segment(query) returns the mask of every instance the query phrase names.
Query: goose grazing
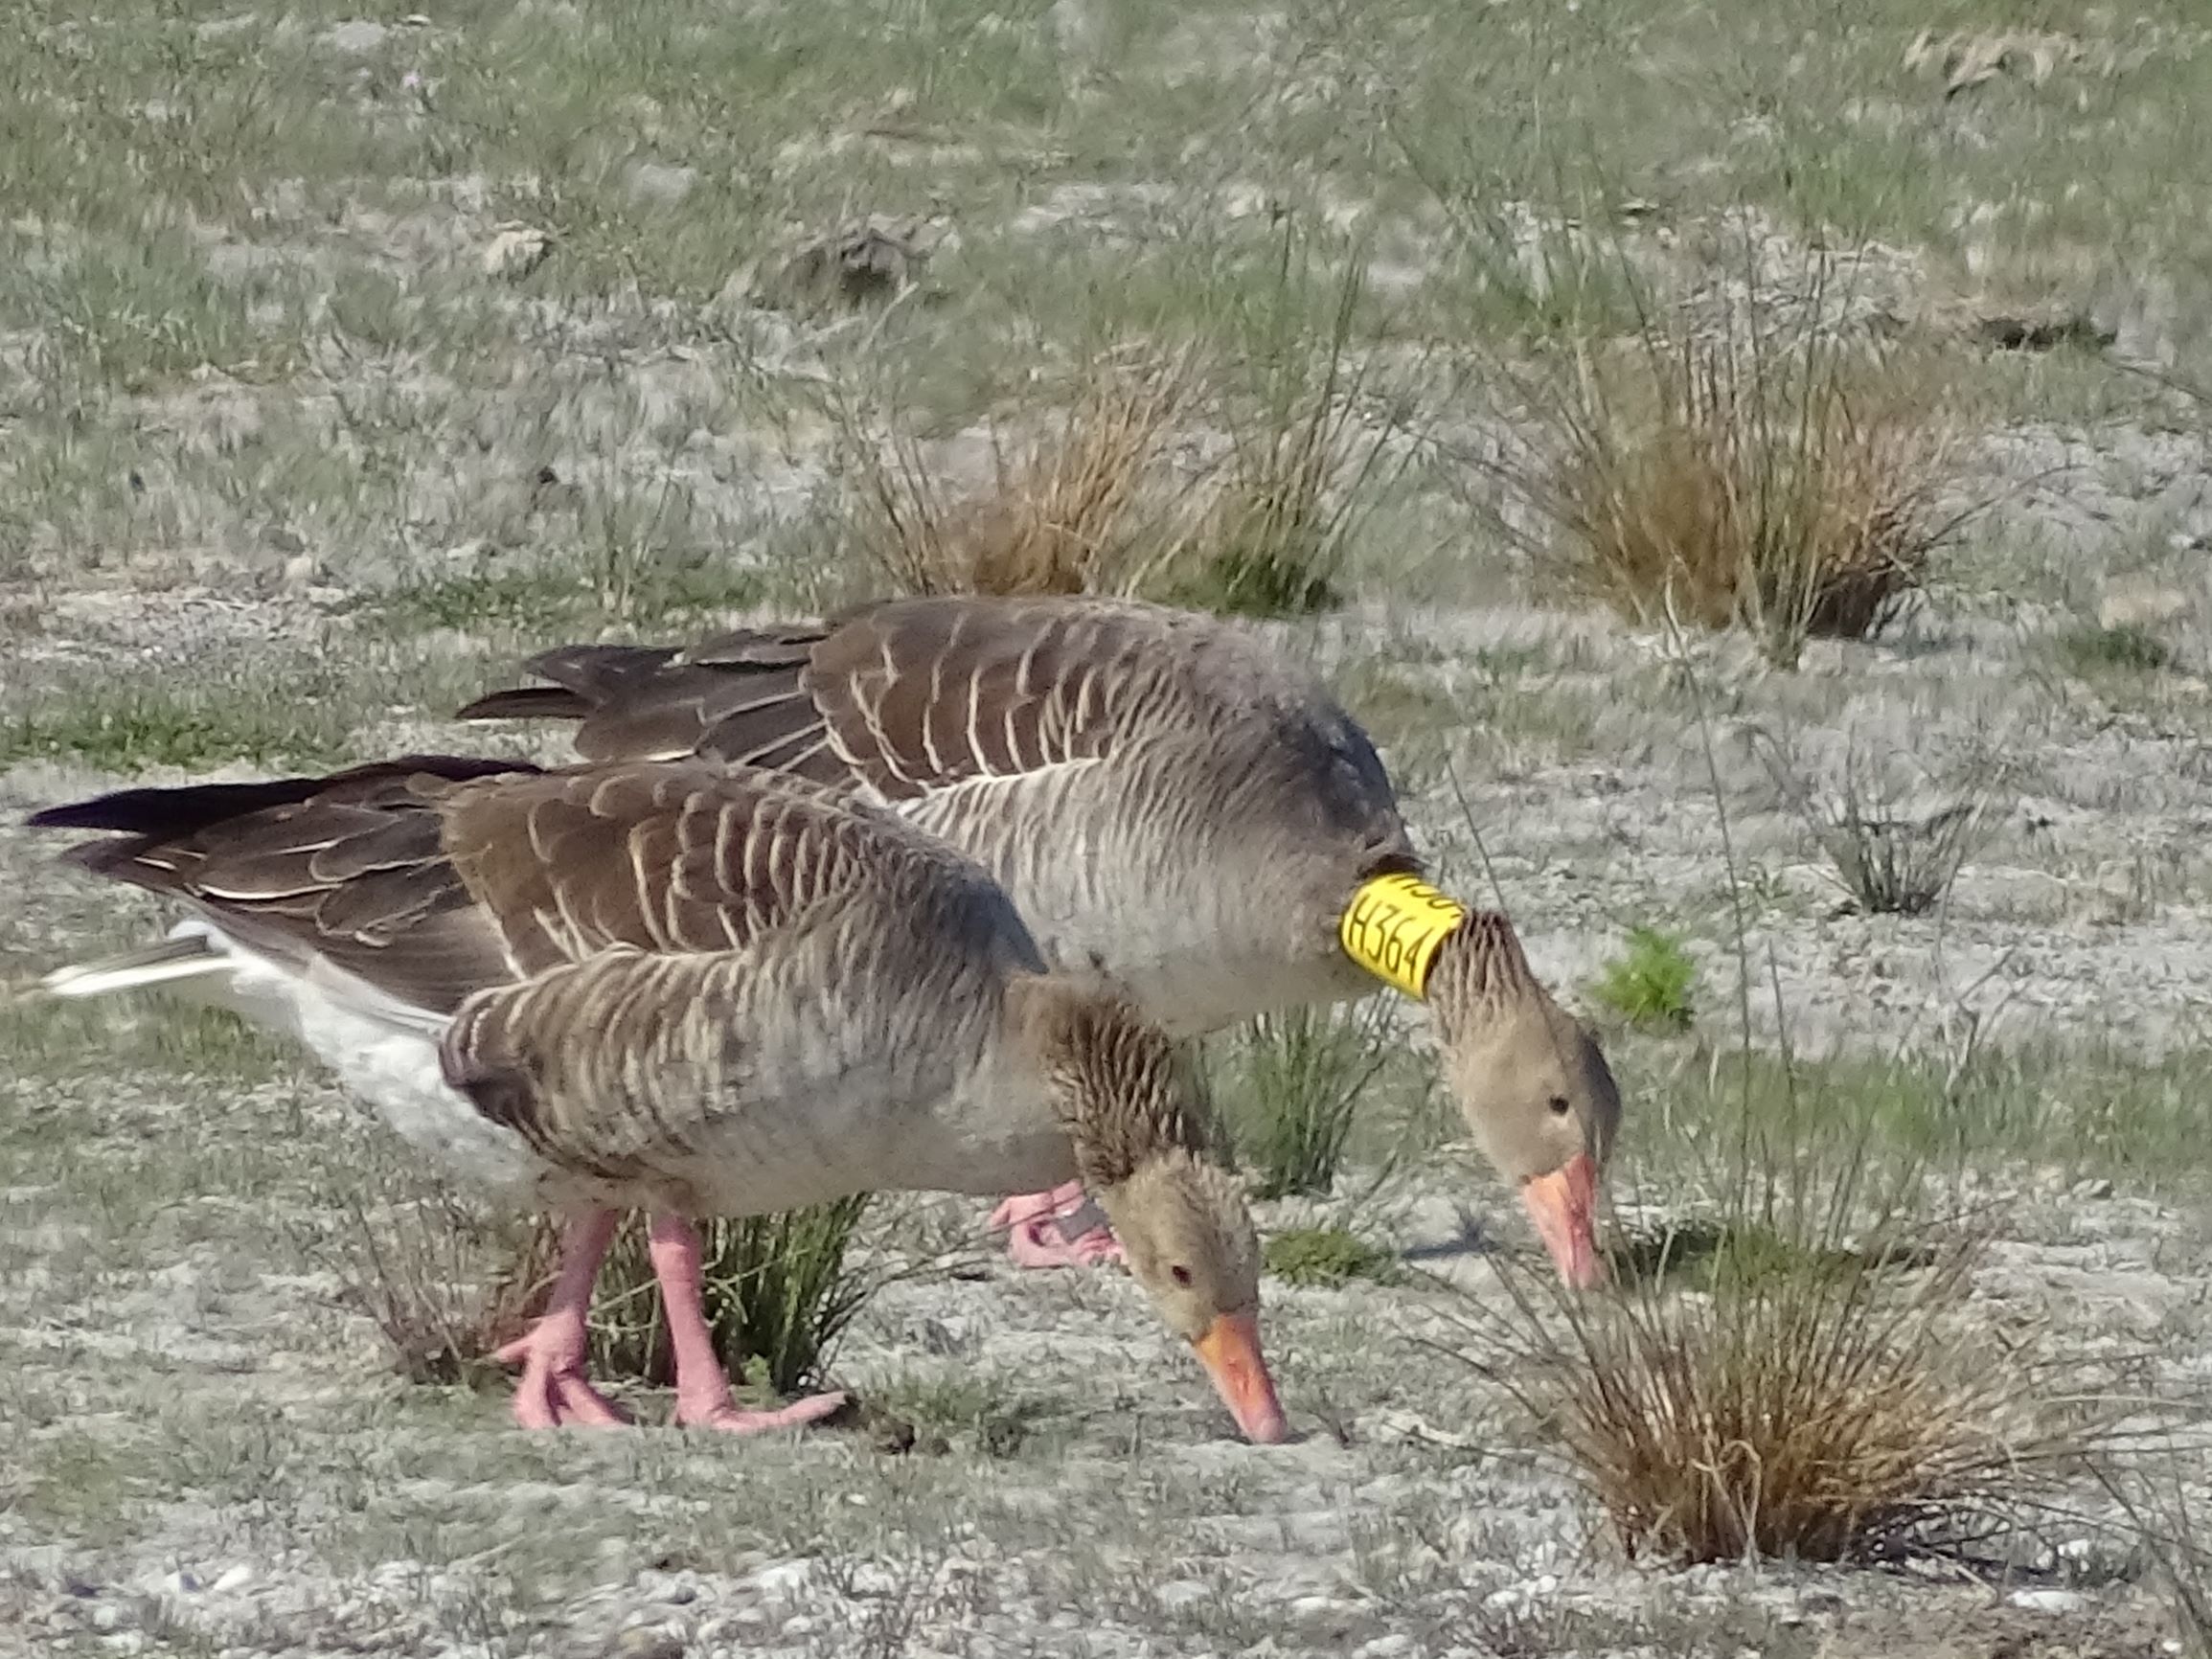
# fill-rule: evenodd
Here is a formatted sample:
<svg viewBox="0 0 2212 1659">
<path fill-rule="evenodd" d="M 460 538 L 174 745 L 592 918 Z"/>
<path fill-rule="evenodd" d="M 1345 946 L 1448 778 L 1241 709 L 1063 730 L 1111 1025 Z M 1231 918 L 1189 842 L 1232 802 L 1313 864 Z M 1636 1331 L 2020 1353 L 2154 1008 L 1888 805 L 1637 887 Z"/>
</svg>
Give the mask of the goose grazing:
<svg viewBox="0 0 2212 1659">
<path fill-rule="evenodd" d="M 575 746 L 590 759 L 702 757 L 795 773 L 886 806 L 980 861 L 1012 896 L 1050 965 L 1106 969 L 1172 1034 L 1199 1034 L 1264 1011 L 1357 998 L 1383 983 L 1428 1004 L 1446 1079 L 1478 1147 L 1519 1193 L 1561 1275 L 1578 1288 L 1603 1281 L 1593 1217 L 1620 1101 L 1601 1050 L 1539 983 L 1506 917 L 1462 904 L 1430 887 L 1372 741 L 1321 683 L 1220 619 L 1135 602 L 1084 598 L 934 597 L 877 602 L 824 625 L 739 631 L 685 649 L 587 644 L 545 651 L 527 667 L 551 684 L 495 693 L 461 711 L 461 718 L 552 716 L 579 721 Z M 1002 1204 L 1015 1260 L 1036 1264 L 1090 1259 L 1112 1243 L 1102 1230 L 1070 1240 L 1058 1217 L 1083 1205 L 1077 1187 Z"/>
<path fill-rule="evenodd" d="M 566 1215 L 562 1265 L 548 1311 L 523 1341 L 514 1416 L 527 1427 L 622 1420 L 583 1375 L 589 1293 L 622 1210 L 644 1207 L 676 1360 L 676 1422 L 742 1433 L 811 1420 L 836 1406 L 833 1394 L 764 1414 L 736 1410 L 699 1307 L 700 1248 L 689 1216 L 756 1215 L 879 1189 L 989 1193 L 1078 1180 L 1097 1194 L 1141 1284 L 1173 1328 L 1190 1340 L 1245 1435 L 1267 1443 L 1288 1433 L 1258 1339 L 1258 1244 L 1239 1189 L 1211 1157 L 1204 1103 L 1171 1042 L 1106 981 L 1050 973 L 1011 901 L 979 866 L 896 817 L 792 777 L 702 761 L 610 763 L 550 771 L 519 763 L 418 756 L 317 778 L 125 791 L 36 813 L 34 826 L 107 832 L 66 854 L 90 872 L 184 900 L 194 914 L 159 946 L 47 977 L 51 993 L 76 996 L 196 977 L 217 998 L 299 1037 L 411 1141 L 511 1197 Z"/>
</svg>

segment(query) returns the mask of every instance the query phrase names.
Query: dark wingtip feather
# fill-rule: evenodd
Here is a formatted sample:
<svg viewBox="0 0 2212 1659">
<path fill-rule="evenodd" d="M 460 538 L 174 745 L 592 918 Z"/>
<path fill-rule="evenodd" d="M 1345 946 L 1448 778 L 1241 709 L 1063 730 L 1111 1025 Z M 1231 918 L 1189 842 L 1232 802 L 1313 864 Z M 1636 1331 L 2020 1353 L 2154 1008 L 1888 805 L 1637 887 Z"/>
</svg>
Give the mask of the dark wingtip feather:
<svg viewBox="0 0 2212 1659">
<path fill-rule="evenodd" d="M 557 718 L 581 720 L 588 716 L 592 707 L 582 695 L 562 686 L 549 686 L 512 689 L 490 693 L 469 703 L 456 712 L 454 719 L 465 721 L 509 718 Z"/>
<path fill-rule="evenodd" d="M 366 763 L 325 776 L 126 789 L 43 809 L 24 820 L 29 828 L 105 830 L 164 838 L 192 833 L 224 821 L 281 807 L 296 805 L 320 794 L 376 780 L 426 773 L 455 784 L 502 773 L 535 772 L 540 769 L 521 761 L 412 754 L 390 761 Z M 74 849 L 63 857 L 73 857 L 84 849 Z"/>
<path fill-rule="evenodd" d="M 146 833 L 187 817 L 208 822 L 299 797 L 285 790 L 287 784 L 307 784 L 308 780 L 282 780 L 265 783 L 203 784 L 171 788 L 148 787 L 125 789 L 41 810 L 24 820 L 28 828 L 95 830 Z"/>
</svg>

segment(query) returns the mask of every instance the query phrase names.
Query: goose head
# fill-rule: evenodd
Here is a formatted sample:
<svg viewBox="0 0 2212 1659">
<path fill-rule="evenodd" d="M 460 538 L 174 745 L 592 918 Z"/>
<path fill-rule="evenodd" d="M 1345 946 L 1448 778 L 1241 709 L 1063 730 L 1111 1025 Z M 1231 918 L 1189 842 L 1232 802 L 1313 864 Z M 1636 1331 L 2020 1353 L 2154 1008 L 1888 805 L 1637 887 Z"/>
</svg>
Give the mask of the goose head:
<svg viewBox="0 0 2212 1659">
<path fill-rule="evenodd" d="M 1031 975 L 1010 989 L 1010 1011 L 1072 1141 L 1079 1174 L 1113 1226 L 1133 1275 L 1172 1329 L 1190 1344 L 1243 1434 L 1257 1443 L 1279 1443 L 1289 1432 L 1263 1354 L 1258 1322 L 1261 1255 L 1257 1234 L 1240 1187 L 1210 1152 L 1209 1117 L 1203 1094 L 1173 1043 L 1115 989 L 1097 981 Z"/>
<path fill-rule="evenodd" d="M 1495 912 L 1472 912 L 1441 943 L 1425 989 L 1435 1019 L 1445 1078 L 1480 1151 L 1516 1188 L 1563 1282 L 1579 1289 L 1604 1284 L 1607 1271 L 1597 1246 L 1595 1210 L 1622 1106 L 1617 1086 L 1602 1053 L 1591 1035 L 1551 997 L 1530 969 L 1511 922 Z"/>
</svg>

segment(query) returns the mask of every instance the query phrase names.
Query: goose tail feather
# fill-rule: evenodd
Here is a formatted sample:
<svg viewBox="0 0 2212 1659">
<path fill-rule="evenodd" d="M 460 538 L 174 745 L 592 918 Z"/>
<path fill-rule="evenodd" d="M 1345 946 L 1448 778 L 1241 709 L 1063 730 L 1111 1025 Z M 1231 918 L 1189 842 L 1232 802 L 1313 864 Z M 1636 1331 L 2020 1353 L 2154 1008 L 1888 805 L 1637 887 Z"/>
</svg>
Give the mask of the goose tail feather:
<svg viewBox="0 0 2212 1659">
<path fill-rule="evenodd" d="M 89 997 L 234 970 L 236 963 L 206 934 L 197 933 L 170 938 L 159 943 L 88 963 L 60 967 L 43 976 L 34 989 L 54 999 Z"/>
</svg>

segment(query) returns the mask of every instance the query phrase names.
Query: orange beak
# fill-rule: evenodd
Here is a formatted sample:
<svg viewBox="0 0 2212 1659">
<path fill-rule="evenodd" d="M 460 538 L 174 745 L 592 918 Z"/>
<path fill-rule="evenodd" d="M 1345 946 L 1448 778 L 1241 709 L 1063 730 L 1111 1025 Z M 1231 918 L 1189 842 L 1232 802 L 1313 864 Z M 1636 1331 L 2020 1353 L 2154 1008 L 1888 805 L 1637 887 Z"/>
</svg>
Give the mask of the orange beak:
<svg viewBox="0 0 2212 1659">
<path fill-rule="evenodd" d="M 1594 1288 L 1605 1284 L 1608 1276 L 1604 1260 L 1598 1253 L 1594 1218 L 1598 1183 L 1595 1162 L 1585 1152 L 1553 1172 L 1526 1180 L 1521 1188 L 1523 1202 L 1565 1285 L 1578 1290 Z"/>
<path fill-rule="evenodd" d="M 1256 1312 L 1220 1314 L 1205 1333 L 1192 1344 L 1243 1433 L 1254 1443 L 1273 1444 L 1288 1440 L 1289 1431 L 1261 1349 Z"/>
</svg>

